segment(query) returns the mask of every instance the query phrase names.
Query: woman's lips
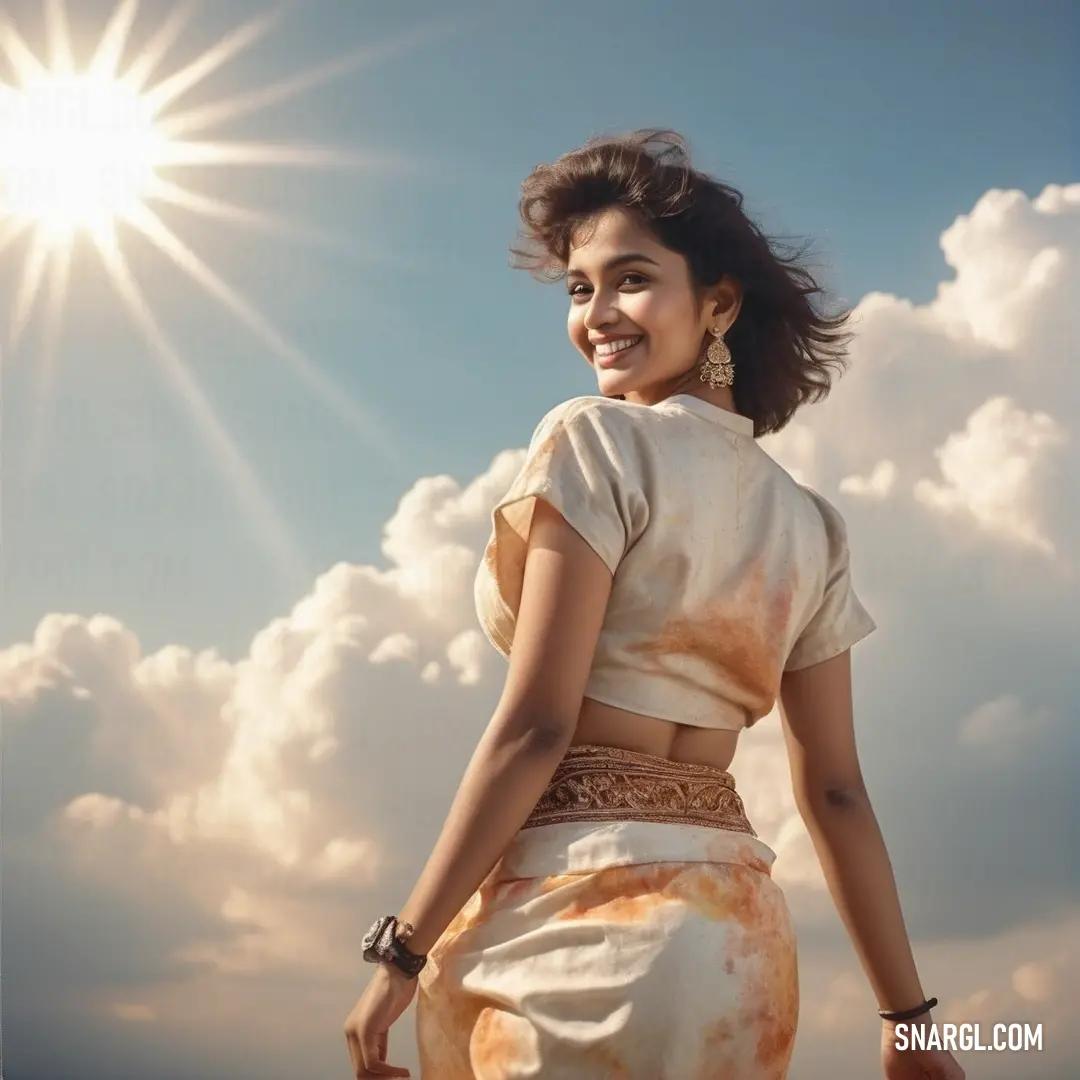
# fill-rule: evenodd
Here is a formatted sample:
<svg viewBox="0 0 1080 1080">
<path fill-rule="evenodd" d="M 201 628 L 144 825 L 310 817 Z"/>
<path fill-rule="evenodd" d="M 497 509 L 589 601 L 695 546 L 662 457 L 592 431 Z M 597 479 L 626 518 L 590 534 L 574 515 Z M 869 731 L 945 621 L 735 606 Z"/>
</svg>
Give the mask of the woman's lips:
<svg viewBox="0 0 1080 1080">
<path fill-rule="evenodd" d="M 607 368 L 616 366 L 622 362 L 628 355 L 641 345 L 640 341 L 633 345 L 616 353 L 607 355 L 595 354 L 595 363 L 598 368 Z"/>
</svg>

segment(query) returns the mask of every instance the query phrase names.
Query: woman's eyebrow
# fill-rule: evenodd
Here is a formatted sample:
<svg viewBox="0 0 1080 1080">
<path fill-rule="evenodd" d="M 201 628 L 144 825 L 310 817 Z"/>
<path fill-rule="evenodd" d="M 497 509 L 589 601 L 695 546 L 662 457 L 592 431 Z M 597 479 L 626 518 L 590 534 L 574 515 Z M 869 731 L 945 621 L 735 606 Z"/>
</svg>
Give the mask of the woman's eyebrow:
<svg viewBox="0 0 1080 1080">
<path fill-rule="evenodd" d="M 658 266 L 660 265 L 657 261 L 646 255 L 641 253 L 628 253 L 616 256 L 610 259 L 602 266 L 601 270 L 608 271 L 628 262 L 646 262 Z M 567 271 L 568 276 L 583 275 L 584 271 L 574 268 Z"/>
</svg>

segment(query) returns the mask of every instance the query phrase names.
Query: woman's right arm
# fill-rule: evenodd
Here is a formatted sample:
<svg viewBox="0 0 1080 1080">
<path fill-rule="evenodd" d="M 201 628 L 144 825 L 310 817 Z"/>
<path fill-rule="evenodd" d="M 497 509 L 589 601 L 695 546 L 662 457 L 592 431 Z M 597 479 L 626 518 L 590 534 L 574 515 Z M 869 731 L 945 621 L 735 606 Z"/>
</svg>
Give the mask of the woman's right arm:
<svg viewBox="0 0 1080 1080">
<path fill-rule="evenodd" d="M 849 650 L 831 659 L 782 676 L 780 707 L 797 808 L 809 832 L 833 900 L 851 938 L 882 1010 L 895 1011 L 910 1009 L 923 1003 L 926 997 L 916 969 L 888 854 L 863 781 L 855 742 Z"/>
<path fill-rule="evenodd" d="M 855 745 L 849 649 L 834 658 L 806 668 L 785 673 L 782 680 L 780 706 L 797 806 L 810 834 L 832 896 L 883 1011 L 901 1011 L 925 1004 L 925 995 L 916 970 L 887 851 L 863 781 Z M 883 1020 L 882 1062 L 887 1080 L 964 1080 L 964 1072 L 949 1052 L 935 1049 L 898 1049 L 893 1024 Z M 930 1025 L 934 1020 L 929 1013 L 921 1015 L 912 1026 Z"/>
</svg>

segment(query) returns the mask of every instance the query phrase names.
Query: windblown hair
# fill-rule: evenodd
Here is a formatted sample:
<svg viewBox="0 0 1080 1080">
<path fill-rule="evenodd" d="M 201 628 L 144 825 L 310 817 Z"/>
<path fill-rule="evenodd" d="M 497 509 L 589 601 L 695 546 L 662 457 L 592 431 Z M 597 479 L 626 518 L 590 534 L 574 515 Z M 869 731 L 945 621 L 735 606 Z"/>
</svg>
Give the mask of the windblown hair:
<svg viewBox="0 0 1080 1080">
<path fill-rule="evenodd" d="M 822 400 L 832 387 L 833 369 L 845 370 L 850 309 L 827 314 L 822 305 L 826 292 L 803 263 L 808 246 L 789 248 L 766 236 L 744 211 L 740 192 L 691 167 L 688 144 L 678 133 L 662 129 L 643 129 L 624 136 L 597 136 L 554 162 L 537 166 L 523 183 L 519 206 L 522 227 L 517 246 L 511 247 L 512 265 L 550 283 L 565 278 L 572 243 L 578 243 L 598 214 L 611 208 L 622 208 L 634 215 L 665 247 L 686 257 L 693 288 L 700 299 L 727 274 L 739 282 L 744 294 L 739 316 L 725 336 L 737 374 L 732 388 L 737 412 L 752 418 L 756 437 L 781 430 L 804 402 Z"/>
</svg>

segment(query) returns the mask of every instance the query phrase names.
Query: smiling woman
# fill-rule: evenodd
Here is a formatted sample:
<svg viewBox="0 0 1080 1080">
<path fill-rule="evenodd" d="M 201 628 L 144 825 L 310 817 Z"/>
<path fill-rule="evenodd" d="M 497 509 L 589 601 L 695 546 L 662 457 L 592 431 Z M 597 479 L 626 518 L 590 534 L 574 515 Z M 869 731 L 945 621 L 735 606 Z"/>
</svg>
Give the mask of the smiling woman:
<svg viewBox="0 0 1080 1080">
<path fill-rule="evenodd" d="M 122 82 L 109 78 L 49 76 L 21 88 L 4 87 L 0 93 L 0 196 L 5 214 L 34 222 L 53 238 L 67 241 L 80 227 L 96 234 L 136 212 L 154 177 L 154 166 L 162 159 L 165 140 L 155 130 L 149 101 Z"/>
</svg>

